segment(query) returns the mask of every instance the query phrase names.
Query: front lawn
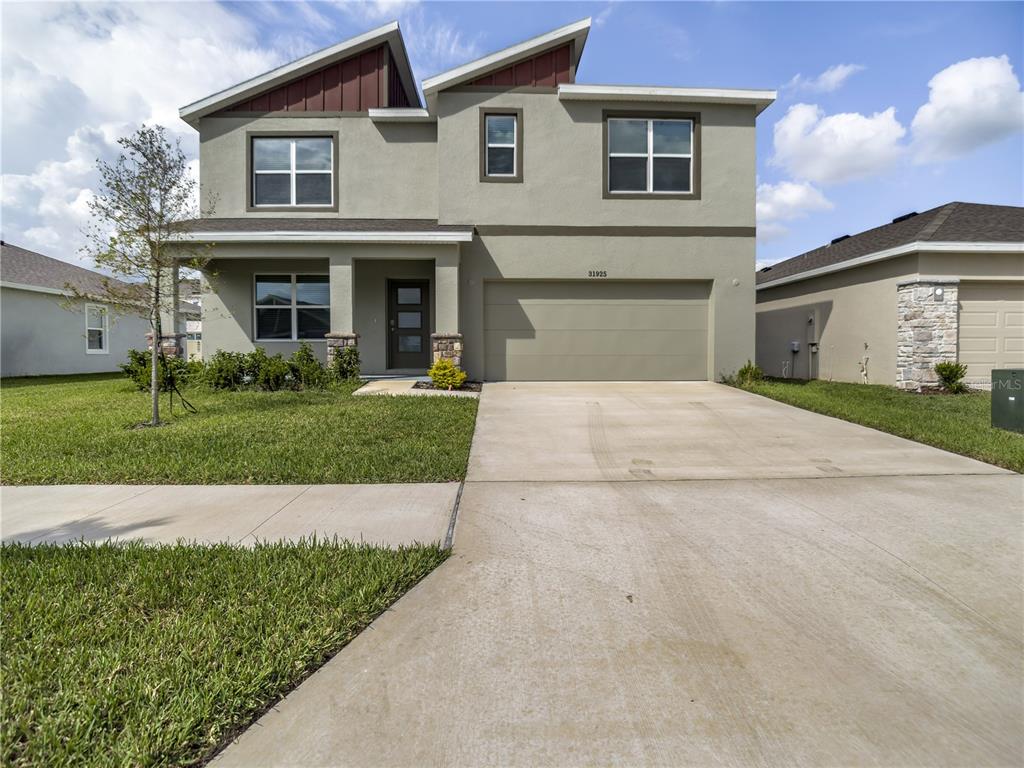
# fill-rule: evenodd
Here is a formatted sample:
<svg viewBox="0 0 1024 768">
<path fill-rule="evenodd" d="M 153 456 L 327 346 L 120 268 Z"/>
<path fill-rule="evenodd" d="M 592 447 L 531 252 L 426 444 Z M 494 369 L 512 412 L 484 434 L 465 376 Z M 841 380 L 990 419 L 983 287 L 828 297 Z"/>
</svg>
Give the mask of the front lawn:
<svg viewBox="0 0 1024 768">
<path fill-rule="evenodd" d="M 976 392 L 959 395 L 922 395 L 904 392 L 888 386 L 819 381 L 779 380 L 772 379 L 744 386 L 746 390 L 792 405 L 866 426 L 1020 472 L 1024 472 L 1024 435 L 990 427 L 990 393 Z"/>
<path fill-rule="evenodd" d="M 149 547 L 138 544 L 3 545 L 0 555 L 0 630 L 3 695 L 0 701 L 0 752 L 3 766 L 188 766 L 203 761 L 324 662 L 447 556 L 437 545 L 388 550 L 342 542 L 305 542 L 297 544 L 264 544 L 247 550 L 230 546 L 170 545 Z"/>
<path fill-rule="evenodd" d="M 188 415 L 176 404 L 173 417 L 168 414 L 166 395 L 162 399 L 162 416 L 171 423 L 158 428 L 131 428 L 149 417 L 149 394 L 135 390 L 121 374 L 5 379 L 0 384 L 0 479 L 5 484 L 126 483 L 130 484 L 331 483 L 438 482 L 464 478 L 478 404 L 473 398 L 352 396 L 358 382 L 323 391 L 221 392 L 195 386 L 184 393 L 200 412 Z"/>
</svg>

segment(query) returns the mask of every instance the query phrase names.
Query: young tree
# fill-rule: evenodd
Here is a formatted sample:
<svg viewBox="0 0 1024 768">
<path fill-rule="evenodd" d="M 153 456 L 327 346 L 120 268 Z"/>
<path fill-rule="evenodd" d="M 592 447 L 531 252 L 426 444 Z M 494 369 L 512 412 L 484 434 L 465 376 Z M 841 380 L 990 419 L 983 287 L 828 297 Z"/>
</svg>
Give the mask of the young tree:
<svg viewBox="0 0 1024 768">
<path fill-rule="evenodd" d="M 122 152 L 113 163 L 97 160 L 101 187 L 88 203 L 91 220 L 85 231 L 88 244 L 82 251 L 92 257 L 99 268 L 105 269 L 127 283 L 104 279 L 102 300 L 114 306 L 118 311 L 146 314 L 151 325 L 151 426 L 160 425 L 158 364 L 164 337 L 164 317 L 176 317 L 179 264 L 199 269 L 204 260 L 198 247 L 180 240 L 197 217 L 197 183 L 188 170 L 188 161 L 178 141 L 172 144 L 162 126 L 143 126 L 131 135 L 118 139 Z"/>
</svg>

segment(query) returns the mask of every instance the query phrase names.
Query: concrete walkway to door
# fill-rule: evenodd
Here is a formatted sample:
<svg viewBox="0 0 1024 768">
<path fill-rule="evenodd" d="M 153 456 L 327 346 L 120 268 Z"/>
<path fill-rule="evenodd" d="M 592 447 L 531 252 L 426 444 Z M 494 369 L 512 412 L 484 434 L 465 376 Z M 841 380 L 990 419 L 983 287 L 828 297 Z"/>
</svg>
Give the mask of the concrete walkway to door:
<svg viewBox="0 0 1024 768">
<path fill-rule="evenodd" d="M 506 384 L 485 386 L 452 557 L 219 756 L 219 765 L 453 765 L 1004 765 L 1018 763 L 1024 747 L 1021 578 L 1024 478 L 994 467 L 714 384 Z"/>
</svg>

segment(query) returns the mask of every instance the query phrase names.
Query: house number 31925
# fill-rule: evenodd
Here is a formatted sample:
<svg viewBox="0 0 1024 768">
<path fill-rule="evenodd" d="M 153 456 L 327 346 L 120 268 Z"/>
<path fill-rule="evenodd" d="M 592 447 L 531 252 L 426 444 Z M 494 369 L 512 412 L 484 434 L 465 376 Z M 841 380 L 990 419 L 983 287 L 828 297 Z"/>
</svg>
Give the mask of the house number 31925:
<svg viewBox="0 0 1024 768">
<path fill-rule="evenodd" d="M 588 277 L 595 278 L 604 278 L 608 276 L 607 270 L 588 270 Z"/>
</svg>

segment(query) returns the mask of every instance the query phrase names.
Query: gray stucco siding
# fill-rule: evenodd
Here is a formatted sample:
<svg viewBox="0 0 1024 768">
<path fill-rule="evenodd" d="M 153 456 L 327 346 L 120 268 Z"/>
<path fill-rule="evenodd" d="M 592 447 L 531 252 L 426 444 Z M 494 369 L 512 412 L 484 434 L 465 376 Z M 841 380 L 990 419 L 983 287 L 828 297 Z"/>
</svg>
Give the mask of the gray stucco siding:
<svg viewBox="0 0 1024 768">
<path fill-rule="evenodd" d="M 128 348 L 145 349 L 147 344 L 145 336 L 149 329 L 148 320 L 134 315 L 119 315 L 111 311 L 108 320 L 108 352 L 88 354 L 86 346 L 86 325 L 83 302 L 78 301 L 66 309 L 64 298 L 58 295 L 4 287 L 0 289 L 0 375 L 5 377 L 110 372 L 118 370 L 118 366 L 126 360 Z"/>
<path fill-rule="evenodd" d="M 437 218 L 437 133 L 435 124 L 375 123 L 365 116 L 225 117 L 203 117 L 200 127 L 200 180 L 204 210 L 211 210 L 214 218 L 273 216 L 365 218 Z M 338 210 L 297 210 L 292 212 L 247 210 L 249 180 L 247 172 L 247 135 L 262 132 L 299 133 L 320 132 L 337 135 L 337 177 L 334 182 Z"/>
<path fill-rule="evenodd" d="M 753 107 L 719 105 L 597 102 L 561 102 L 553 92 L 489 92 L 456 90 L 438 95 L 438 159 L 440 220 L 444 223 L 582 226 L 606 225 L 631 226 L 754 227 L 755 210 L 755 120 Z M 700 121 L 701 197 L 697 200 L 664 199 L 654 195 L 645 199 L 604 199 L 603 114 L 607 109 L 618 112 L 699 113 Z M 521 184 L 489 184 L 480 182 L 480 108 L 523 109 L 523 178 Z"/>
</svg>

